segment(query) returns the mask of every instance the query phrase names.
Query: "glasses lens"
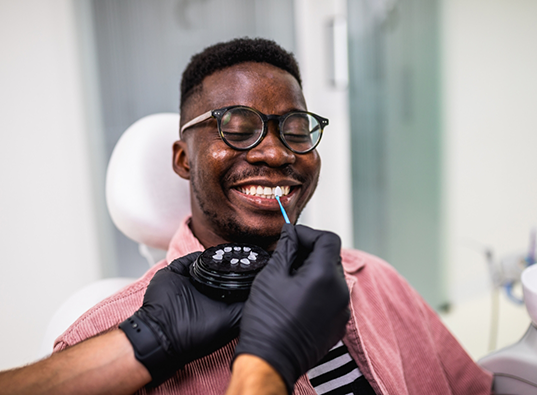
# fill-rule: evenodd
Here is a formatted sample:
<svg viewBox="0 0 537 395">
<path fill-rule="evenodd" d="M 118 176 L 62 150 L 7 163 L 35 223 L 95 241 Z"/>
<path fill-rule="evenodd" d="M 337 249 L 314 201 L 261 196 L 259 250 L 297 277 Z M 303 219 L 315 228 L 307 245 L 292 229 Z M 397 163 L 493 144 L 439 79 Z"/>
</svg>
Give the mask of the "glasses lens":
<svg viewBox="0 0 537 395">
<path fill-rule="evenodd" d="M 291 148 L 297 152 L 305 152 L 316 146 L 321 137 L 321 126 L 317 119 L 311 115 L 306 113 L 293 113 L 286 118 L 282 126 L 283 136 L 286 142 Z"/>
<path fill-rule="evenodd" d="M 226 111 L 222 116 L 220 124 L 220 130 L 224 140 L 233 147 L 240 149 L 248 148 L 257 142 L 258 139 L 262 136 L 263 130 L 263 122 L 259 115 L 250 109 L 243 107 L 238 107 Z"/>
</svg>

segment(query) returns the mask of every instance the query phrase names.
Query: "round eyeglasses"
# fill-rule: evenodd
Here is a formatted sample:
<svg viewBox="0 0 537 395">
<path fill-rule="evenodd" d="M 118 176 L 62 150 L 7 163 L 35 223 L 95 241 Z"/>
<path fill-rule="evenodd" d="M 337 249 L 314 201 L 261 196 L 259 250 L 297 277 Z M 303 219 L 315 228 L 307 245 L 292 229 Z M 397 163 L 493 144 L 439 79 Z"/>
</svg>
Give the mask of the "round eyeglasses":
<svg viewBox="0 0 537 395">
<path fill-rule="evenodd" d="M 271 120 L 278 122 L 280 139 L 287 148 L 296 153 L 303 154 L 312 151 L 320 142 L 324 128 L 329 124 L 329 120 L 315 114 L 304 111 L 294 111 L 281 115 L 266 115 L 251 107 L 237 105 L 209 111 L 187 122 L 180 130 L 180 139 L 185 130 L 211 118 L 215 118 L 217 122 L 219 135 L 228 146 L 237 150 L 248 150 L 258 145 L 267 134 L 267 123 Z"/>
</svg>

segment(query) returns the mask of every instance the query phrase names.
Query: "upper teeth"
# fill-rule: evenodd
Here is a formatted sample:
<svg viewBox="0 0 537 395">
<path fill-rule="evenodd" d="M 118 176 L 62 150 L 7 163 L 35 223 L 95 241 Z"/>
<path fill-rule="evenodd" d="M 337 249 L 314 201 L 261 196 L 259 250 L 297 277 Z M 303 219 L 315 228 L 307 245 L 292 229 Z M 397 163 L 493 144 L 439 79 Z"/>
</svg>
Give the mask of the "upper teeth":
<svg viewBox="0 0 537 395">
<path fill-rule="evenodd" d="M 242 187 L 238 189 L 243 193 L 249 195 L 257 196 L 265 198 L 275 198 L 275 191 L 276 187 L 273 188 L 260 186 L 251 186 L 247 187 Z M 290 186 L 281 186 L 282 195 L 285 196 L 289 194 L 290 190 Z"/>
</svg>

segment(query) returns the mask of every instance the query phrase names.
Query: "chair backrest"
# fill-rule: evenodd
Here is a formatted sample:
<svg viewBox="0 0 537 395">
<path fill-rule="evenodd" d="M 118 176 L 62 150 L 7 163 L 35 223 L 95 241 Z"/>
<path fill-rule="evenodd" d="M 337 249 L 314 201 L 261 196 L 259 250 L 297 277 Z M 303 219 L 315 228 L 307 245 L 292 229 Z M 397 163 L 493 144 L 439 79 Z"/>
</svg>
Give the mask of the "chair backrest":
<svg viewBox="0 0 537 395">
<path fill-rule="evenodd" d="M 108 209 L 114 223 L 125 235 L 140 244 L 140 251 L 150 264 L 155 262 L 159 250 L 163 254 L 183 218 L 190 213 L 189 183 L 181 178 L 172 170 L 172 146 L 174 141 L 178 139 L 179 115 L 171 113 L 161 113 L 145 117 L 136 122 L 125 131 L 114 148 L 108 167 L 106 183 L 106 197 Z M 108 278 L 99 280 L 86 286 L 68 298 L 56 312 L 48 325 L 37 356 L 41 358 L 51 354 L 54 341 L 61 334 L 83 313 L 105 298 L 115 293 L 135 280 L 131 278 Z"/>
<path fill-rule="evenodd" d="M 102 300 L 110 296 L 131 283 L 136 279 L 133 278 L 109 278 L 96 281 L 87 285 L 70 296 L 56 311 L 50 320 L 47 326 L 35 359 L 41 359 L 51 354 L 55 340 L 64 332 L 85 312 Z"/>
<path fill-rule="evenodd" d="M 115 226 L 128 237 L 141 244 L 165 251 L 180 222 L 190 211 L 189 183 L 178 176 L 172 169 L 172 143 L 178 139 L 179 115 L 171 113 L 162 113 L 147 116 L 136 122 L 125 131 L 115 147 L 108 166 L 106 185 L 106 198 L 109 211 Z"/>
</svg>

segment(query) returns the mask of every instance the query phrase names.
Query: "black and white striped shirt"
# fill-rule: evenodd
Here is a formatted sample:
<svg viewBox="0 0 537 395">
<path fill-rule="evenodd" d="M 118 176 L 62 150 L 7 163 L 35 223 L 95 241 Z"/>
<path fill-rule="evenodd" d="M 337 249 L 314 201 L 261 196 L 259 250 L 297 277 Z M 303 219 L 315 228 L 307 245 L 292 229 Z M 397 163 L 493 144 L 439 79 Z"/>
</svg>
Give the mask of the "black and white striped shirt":
<svg viewBox="0 0 537 395">
<path fill-rule="evenodd" d="M 347 347 L 340 340 L 319 363 L 307 373 L 309 379 L 311 384 L 319 395 L 344 395 L 348 394 L 359 395 L 375 395 L 373 390 L 348 352 Z"/>
</svg>

